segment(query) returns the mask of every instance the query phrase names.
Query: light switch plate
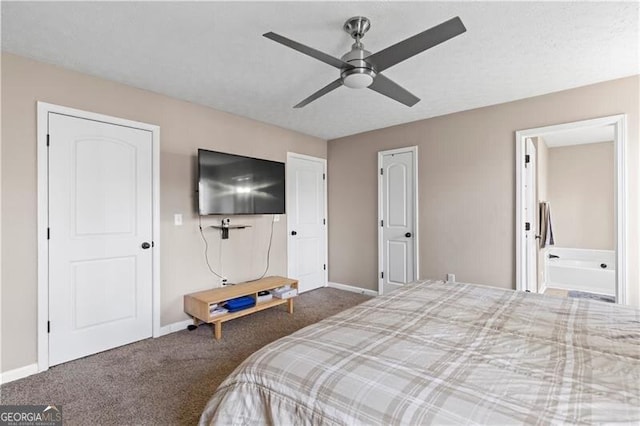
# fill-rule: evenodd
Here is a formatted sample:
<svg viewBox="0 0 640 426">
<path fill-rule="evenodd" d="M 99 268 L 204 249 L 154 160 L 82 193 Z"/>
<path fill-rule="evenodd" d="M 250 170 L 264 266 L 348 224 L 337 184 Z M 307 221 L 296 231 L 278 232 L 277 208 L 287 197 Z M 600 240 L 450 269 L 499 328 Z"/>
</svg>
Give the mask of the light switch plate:
<svg viewBox="0 0 640 426">
<path fill-rule="evenodd" d="M 182 226 L 183 222 L 183 218 L 182 214 L 174 214 L 174 225 L 178 226 Z"/>
<path fill-rule="evenodd" d="M 280 216 L 281 215 L 278 214 L 274 215 L 273 221 L 275 222 L 279 222 L 280 220 Z"/>
</svg>

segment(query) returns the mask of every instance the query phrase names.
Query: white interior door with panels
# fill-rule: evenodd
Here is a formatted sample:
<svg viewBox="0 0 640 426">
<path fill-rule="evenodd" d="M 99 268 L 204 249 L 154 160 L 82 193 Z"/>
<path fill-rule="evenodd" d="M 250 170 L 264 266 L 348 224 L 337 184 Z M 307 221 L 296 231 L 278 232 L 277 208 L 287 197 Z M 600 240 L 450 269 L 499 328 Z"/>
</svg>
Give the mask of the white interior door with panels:
<svg viewBox="0 0 640 426">
<path fill-rule="evenodd" d="M 299 280 L 299 291 L 303 292 L 327 285 L 327 235 L 326 212 L 326 160 L 294 153 L 288 153 L 286 168 L 288 245 L 288 277 Z"/>
<path fill-rule="evenodd" d="M 378 159 L 379 181 L 378 188 L 379 210 L 379 295 L 391 291 L 418 278 L 418 242 L 417 207 L 418 203 L 417 178 L 417 146 L 378 152 Z"/>
<path fill-rule="evenodd" d="M 47 315 L 48 341 L 47 367 L 150 337 L 155 334 L 154 273 L 154 218 L 156 211 L 154 180 L 156 160 L 154 156 L 154 131 L 48 111 L 43 118 L 46 122 L 48 163 L 47 172 L 48 200 L 47 205 L 47 247 L 40 252 L 47 254 L 48 264 L 44 269 L 48 302 L 46 308 L 39 306 L 39 312 Z"/>
<path fill-rule="evenodd" d="M 538 206 L 536 186 L 537 176 L 536 153 L 536 149 L 531 138 L 527 138 L 525 149 L 526 153 L 525 160 L 525 242 L 526 253 L 525 260 L 525 266 L 527 277 L 527 286 L 526 291 L 534 292 L 538 292 L 537 265 L 538 242 L 536 235 L 538 228 L 537 222 Z"/>
</svg>

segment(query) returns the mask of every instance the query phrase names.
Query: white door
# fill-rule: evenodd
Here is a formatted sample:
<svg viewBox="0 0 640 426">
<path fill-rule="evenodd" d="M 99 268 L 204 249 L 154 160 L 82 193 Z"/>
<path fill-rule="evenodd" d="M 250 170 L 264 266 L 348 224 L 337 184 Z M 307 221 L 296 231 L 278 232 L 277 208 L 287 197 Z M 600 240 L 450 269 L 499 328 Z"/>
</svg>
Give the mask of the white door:
<svg viewBox="0 0 640 426">
<path fill-rule="evenodd" d="M 386 293 L 417 279 L 417 244 L 416 207 L 417 203 L 416 160 L 416 147 L 379 152 L 380 179 L 379 183 L 380 257 L 380 273 L 379 294 Z"/>
<path fill-rule="evenodd" d="M 302 292 L 326 286 L 327 282 L 326 208 L 326 160 L 289 153 L 287 161 L 287 211 L 288 233 L 288 261 L 289 277 L 299 280 L 299 291 Z"/>
<path fill-rule="evenodd" d="M 536 233 L 538 228 L 537 224 L 538 206 L 536 187 L 537 172 L 536 171 L 536 149 L 531 139 L 527 137 L 525 147 L 525 232 L 525 245 L 526 249 L 525 260 L 526 276 L 527 282 L 524 289 L 533 292 L 538 292 L 537 275 L 537 261 L 538 245 L 536 237 Z"/>
<path fill-rule="evenodd" d="M 53 113 L 48 114 L 49 149 L 49 319 L 50 323 L 49 346 L 49 366 L 57 364 L 152 336 L 152 248 L 146 246 L 152 244 L 152 135 L 149 131 Z"/>
</svg>

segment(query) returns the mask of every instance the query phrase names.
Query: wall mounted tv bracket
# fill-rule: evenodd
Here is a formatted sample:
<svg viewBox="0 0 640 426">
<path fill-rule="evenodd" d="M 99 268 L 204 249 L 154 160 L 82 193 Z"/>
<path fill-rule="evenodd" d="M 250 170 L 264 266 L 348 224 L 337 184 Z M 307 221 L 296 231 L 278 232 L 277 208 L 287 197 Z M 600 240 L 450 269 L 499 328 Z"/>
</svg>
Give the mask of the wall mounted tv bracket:
<svg viewBox="0 0 640 426">
<path fill-rule="evenodd" d="M 229 218 L 225 218 L 221 220 L 221 225 L 212 225 L 211 227 L 216 229 L 220 229 L 221 231 L 221 238 L 224 239 L 228 239 L 229 237 L 229 230 L 232 229 L 242 229 L 247 228 L 252 226 L 248 225 L 232 225 L 230 224 L 230 220 Z"/>
</svg>

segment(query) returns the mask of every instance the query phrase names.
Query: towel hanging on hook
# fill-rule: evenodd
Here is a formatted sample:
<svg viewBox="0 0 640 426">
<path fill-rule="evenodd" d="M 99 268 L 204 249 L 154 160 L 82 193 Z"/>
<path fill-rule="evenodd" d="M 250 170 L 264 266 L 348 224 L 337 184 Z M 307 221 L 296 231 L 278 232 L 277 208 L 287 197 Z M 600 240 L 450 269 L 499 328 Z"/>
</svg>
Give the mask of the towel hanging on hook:
<svg viewBox="0 0 640 426">
<path fill-rule="evenodd" d="M 554 245 L 554 240 L 552 228 L 550 208 L 550 204 L 542 200 L 539 204 L 539 240 L 540 248 L 545 248 L 543 247 Z"/>
</svg>

